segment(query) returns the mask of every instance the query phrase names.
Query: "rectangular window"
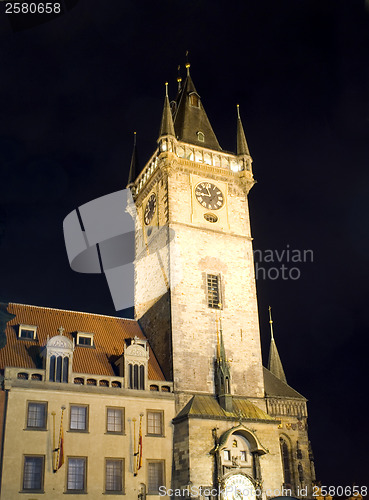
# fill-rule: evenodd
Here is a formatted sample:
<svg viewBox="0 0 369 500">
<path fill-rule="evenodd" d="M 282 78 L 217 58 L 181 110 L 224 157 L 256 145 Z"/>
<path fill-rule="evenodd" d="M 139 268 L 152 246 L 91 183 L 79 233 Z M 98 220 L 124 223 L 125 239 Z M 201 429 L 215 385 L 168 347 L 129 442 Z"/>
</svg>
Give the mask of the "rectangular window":
<svg viewBox="0 0 369 500">
<path fill-rule="evenodd" d="M 148 465 L 148 494 L 159 494 L 159 486 L 164 486 L 164 461 L 149 461 L 147 465 Z"/>
<path fill-rule="evenodd" d="M 88 431 L 88 406 L 84 406 L 70 405 L 70 430 L 79 431 Z"/>
<path fill-rule="evenodd" d="M 27 410 L 27 428 L 32 429 L 46 429 L 47 402 L 29 402 Z"/>
<path fill-rule="evenodd" d="M 68 458 L 67 481 L 67 491 L 86 492 L 86 457 L 79 458 Z"/>
<path fill-rule="evenodd" d="M 242 461 L 246 462 L 247 460 L 247 455 L 246 451 L 241 451 L 240 453 L 240 457 L 241 461 Z"/>
<path fill-rule="evenodd" d="M 124 409 L 122 408 L 107 408 L 107 432 L 112 433 L 118 433 L 122 434 L 124 431 Z"/>
<path fill-rule="evenodd" d="M 224 450 L 223 452 L 223 456 L 225 461 L 230 461 L 231 459 L 231 455 L 230 450 Z"/>
<path fill-rule="evenodd" d="M 123 459 L 106 459 L 105 464 L 105 492 L 123 492 Z"/>
<path fill-rule="evenodd" d="M 29 340 L 33 340 L 37 337 L 36 336 L 37 327 L 32 325 L 20 325 L 19 328 L 19 332 L 18 336 L 20 339 Z"/>
<path fill-rule="evenodd" d="M 77 332 L 77 345 L 82 346 L 88 346 L 92 347 L 94 344 L 94 334 L 92 333 L 81 332 Z"/>
<path fill-rule="evenodd" d="M 194 93 L 193 93 L 189 96 L 190 98 L 190 105 L 199 108 L 200 106 L 200 101 L 198 95 L 197 95 Z"/>
<path fill-rule="evenodd" d="M 219 308 L 220 304 L 220 296 L 219 277 L 218 275 L 208 274 L 207 277 L 207 289 L 208 307 L 215 308 Z"/>
<path fill-rule="evenodd" d="M 147 434 L 150 435 L 162 436 L 163 434 L 163 412 L 161 411 L 148 411 L 147 414 Z"/>
<path fill-rule="evenodd" d="M 25 456 L 24 459 L 23 482 L 23 490 L 28 491 L 41 491 L 43 488 L 44 462 L 44 456 Z"/>
</svg>

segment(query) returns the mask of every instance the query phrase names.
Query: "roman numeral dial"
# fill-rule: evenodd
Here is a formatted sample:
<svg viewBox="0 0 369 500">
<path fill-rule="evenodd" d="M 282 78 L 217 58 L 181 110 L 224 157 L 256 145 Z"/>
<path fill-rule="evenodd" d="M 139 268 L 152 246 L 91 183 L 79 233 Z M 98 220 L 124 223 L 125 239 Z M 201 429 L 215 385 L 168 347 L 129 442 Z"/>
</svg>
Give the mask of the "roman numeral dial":
<svg viewBox="0 0 369 500">
<path fill-rule="evenodd" d="M 144 213 L 144 221 L 146 225 L 149 225 L 154 215 L 156 206 L 156 198 L 155 194 L 151 194 L 151 195 L 148 200 Z"/>
<path fill-rule="evenodd" d="M 221 190 L 215 185 L 211 183 L 205 182 L 201 182 L 195 186 L 195 195 L 198 202 L 205 208 L 213 210 L 218 210 L 223 206 L 224 202 L 224 196 Z"/>
</svg>

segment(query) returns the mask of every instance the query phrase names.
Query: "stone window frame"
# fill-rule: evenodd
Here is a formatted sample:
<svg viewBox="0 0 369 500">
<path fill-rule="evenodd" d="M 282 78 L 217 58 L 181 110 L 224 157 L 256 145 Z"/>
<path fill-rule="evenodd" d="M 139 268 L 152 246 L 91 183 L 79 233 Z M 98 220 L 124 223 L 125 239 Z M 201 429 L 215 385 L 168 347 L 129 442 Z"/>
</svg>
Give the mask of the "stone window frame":
<svg viewBox="0 0 369 500">
<path fill-rule="evenodd" d="M 196 132 L 197 138 L 197 139 L 199 142 L 203 142 L 204 144 L 205 140 L 205 135 L 202 131 L 198 131 Z"/>
<path fill-rule="evenodd" d="M 125 494 L 125 459 L 121 457 L 106 457 L 104 461 L 104 494 L 113 495 L 121 494 Z M 108 462 L 120 462 L 121 466 L 121 489 L 107 489 L 107 466 Z"/>
<path fill-rule="evenodd" d="M 161 486 L 165 486 L 166 483 L 165 478 L 165 460 L 159 459 L 147 459 L 146 461 L 147 477 L 147 495 L 158 495 L 159 493 L 159 487 Z M 156 464 L 158 463 L 162 464 L 161 465 L 161 478 L 158 478 L 158 488 L 152 489 L 154 488 L 150 488 L 150 465 L 152 464 Z"/>
<path fill-rule="evenodd" d="M 67 458 L 66 475 L 66 488 L 65 486 L 66 493 L 81 494 L 87 493 L 87 456 L 68 456 Z M 81 489 L 73 488 L 69 488 L 69 484 L 70 468 L 70 460 L 78 460 L 83 461 L 84 466 L 83 483 L 83 488 Z"/>
<path fill-rule="evenodd" d="M 25 428 L 27 430 L 34 430 L 38 431 L 47 430 L 47 426 L 48 406 L 48 402 L 46 401 L 40 401 L 29 400 L 27 403 L 26 419 Z M 36 425 L 30 425 L 30 405 L 37 405 L 41 407 L 42 406 L 44 411 L 43 414 L 43 425 L 38 426 Z"/>
<path fill-rule="evenodd" d="M 165 437 L 164 428 L 164 411 L 162 410 L 147 409 L 146 412 L 146 436 L 153 437 Z M 160 416 L 160 433 L 150 432 L 149 430 L 151 426 L 150 424 L 149 426 L 149 415 L 152 414 L 159 414 Z"/>
<path fill-rule="evenodd" d="M 45 465 L 45 455 L 31 454 L 23 454 L 23 463 L 21 481 L 21 492 L 31 493 L 44 493 L 44 487 Z M 25 487 L 26 471 L 26 464 L 28 459 L 41 459 L 40 476 L 40 488 L 29 488 Z"/>
<path fill-rule="evenodd" d="M 106 409 L 106 434 L 124 435 L 125 433 L 125 407 L 107 406 Z M 119 431 L 113 430 L 109 430 L 109 420 L 108 422 L 109 414 L 109 410 L 120 411 L 121 413 L 121 430 Z"/>
<path fill-rule="evenodd" d="M 69 406 L 69 432 L 84 433 L 88 433 L 89 431 L 89 405 L 84 404 L 72 403 Z M 73 411 L 71 410 L 74 408 L 84 408 L 85 410 L 85 427 L 80 429 L 81 428 L 73 428 L 71 427 L 72 421 L 72 415 Z M 77 422 L 78 424 L 78 420 L 77 418 Z"/>
<path fill-rule="evenodd" d="M 292 444 L 289 437 L 284 434 L 280 434 L 279 438 L 281 454 L 282 469 L 283 473 L 284 486 L 288 488 L 293 488 L 294 482 L 293 460 L 292 457 Z M 289 477 L 286 478 L 286 472 L 288 470 Z M 285 479 L 290 479 L 289 482 Z M 284 457 L 286 456 L 287 462 Z M 287 470 L 286 463 L 288 466 Z M 285 445 L 285 448 L 282 446 Z"/>
<path fill-rule="evenodd" d="M 189 102 L 190 106 L 195 108 L 200 109 L 201 108 L 200 103 L 200 97 L 196 92 L 193 92 L 189 93 Z"/>
<path fill-rule="evenodd" d="M 212 272 L 207 272 L 205 277 L 206 283 L 206 297 L 207 307 L 211 309 L 216 309 L 220 310 L 223 309 L 222 296 L 222 282 L 221 275 L 220 273 Z M 214 277 L 216 278 L 218 298 L 218 302 L 216 303 L 210 299 L 212 299 L 212 298 L 210 294 L 210 290 L 209 289 L 211 285 L 209 282 L 209 277 Z"/>
</svg>

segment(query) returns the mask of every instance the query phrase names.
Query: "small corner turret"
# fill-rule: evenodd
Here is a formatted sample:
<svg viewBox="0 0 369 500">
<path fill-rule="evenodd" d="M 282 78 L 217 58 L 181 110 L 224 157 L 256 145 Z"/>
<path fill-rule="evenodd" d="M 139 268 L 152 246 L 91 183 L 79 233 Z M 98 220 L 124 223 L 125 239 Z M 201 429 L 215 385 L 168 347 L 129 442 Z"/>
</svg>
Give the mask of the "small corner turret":
<svg viewBox="0 0 369 500">
<path fill-rule="evenodd" d="M 135 180 L 140 170 L 139 171 L 139 166 L 136 141 L 137 135 L 135 131 L 134 133 L 134 141 L 132 154 L 129 173 L 128 179 L 127 188 L 133 188 Z"/>
<path fill-rule="evenodd" d="M 249 149 L 244 130 L 240 114 L 240 107 L 237 103 L 237 155 L 244 164 L 243 170 L 251 171 L 252 162 L 252 158 L 250 154 Z"/>
<path fill-rule="evenodd" d="M 233 412 L 233 404 L 231 392 L 231 379 L 229 362 L 226 358 L 226 355 L 224 345 L 221 318 L 219 318 L 219 329 L 217 326 L 217 356 L 215 362 L 215 388 L 216 394 L 219 404 L 226 412 Z"/>
<path fill-rule="evenodd" d="M 273 328 L 273 324 L 271 312 L 271 308 L 269 305 L 269 320 L 271 332 L 271 339 L 269 355 L 268 368 L 270 372 L 283 382 L 287 384 L 285 373 L 283 367 L 277 348 L 274 338 Z"/>
</svg>

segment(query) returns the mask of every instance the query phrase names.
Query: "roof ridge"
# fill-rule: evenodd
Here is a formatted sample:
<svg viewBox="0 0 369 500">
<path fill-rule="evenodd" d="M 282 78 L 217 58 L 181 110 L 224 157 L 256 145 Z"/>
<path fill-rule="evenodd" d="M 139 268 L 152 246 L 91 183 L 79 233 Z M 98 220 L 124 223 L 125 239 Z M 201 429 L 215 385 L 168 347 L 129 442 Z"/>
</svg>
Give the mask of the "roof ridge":
<svg viewBox="0 0 369 500">
<path fill-rule="evenodd" d="M 42 309 L 46 309 L 55 311 L 59 311 L 71 313 L 76 313 L 80 314 L 97 316 L 115 319 L 132 321 L 136 323 L 137 323 L 137 321 L 133 319 L 129 318 L 124 318 L 116 316 L 107 315 L 96 313 L 81 311 L 76 311 L 65 309 L 54 308 L 45 306 L 40 306 L 28 304 L 22 304 L 13 302 L 9 302 L 8 305 L 11 305 L 27 307 L 32 307 Z"/>
</svg>

